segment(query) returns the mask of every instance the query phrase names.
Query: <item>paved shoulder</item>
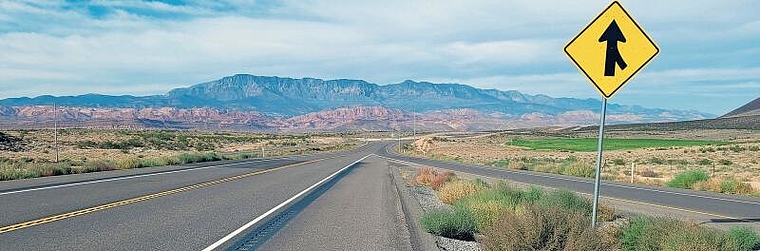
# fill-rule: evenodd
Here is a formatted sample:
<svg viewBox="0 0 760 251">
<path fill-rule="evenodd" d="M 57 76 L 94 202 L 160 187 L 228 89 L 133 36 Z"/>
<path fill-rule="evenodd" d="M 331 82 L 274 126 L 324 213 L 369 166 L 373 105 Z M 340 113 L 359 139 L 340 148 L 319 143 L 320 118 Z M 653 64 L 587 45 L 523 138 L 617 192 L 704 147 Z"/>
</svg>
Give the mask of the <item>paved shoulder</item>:
<svg viewBox="0 0 760 251">
<path fill-rule="evenodd" d="M 397 192 L 387 162 L 377 157 L 372 156 L 354 166 L 346 176 L 334 183 L 332 187 L 311 203 L 259 248 L 259 250 L 412 250 L 410 236 Z"/>
</svg>

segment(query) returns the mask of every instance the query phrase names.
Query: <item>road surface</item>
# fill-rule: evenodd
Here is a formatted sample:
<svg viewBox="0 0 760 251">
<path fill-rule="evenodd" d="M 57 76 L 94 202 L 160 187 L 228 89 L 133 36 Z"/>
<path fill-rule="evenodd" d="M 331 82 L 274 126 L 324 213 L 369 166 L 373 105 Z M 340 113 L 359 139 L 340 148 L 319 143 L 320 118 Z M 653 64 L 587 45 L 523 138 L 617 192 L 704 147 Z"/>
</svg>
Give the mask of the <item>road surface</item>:
<svg viewBox="0 0 760 251">
<path fill-rule="evenodd" d="M 0 182 L 0 250 L 317 250 L 419 250 L 431 247 L 420 240 L 420 231 L 408 214 L 409 207 L 389 166 L 389 162 L 430 165 L 472 174 L 583 192 L 591 192 L 592 180 L 553 175 L 466 165 L 400 156 L 387 150 L 397 142 L 373 142 L 348 151 L 288 157 L 116 171 L 14 181 Z M 760 217 L 760 201 L 756 199 L 606 182 L 601 187 L 604 196 L 699 212 L 721 221 L 758 221 Z"/>
</svg>

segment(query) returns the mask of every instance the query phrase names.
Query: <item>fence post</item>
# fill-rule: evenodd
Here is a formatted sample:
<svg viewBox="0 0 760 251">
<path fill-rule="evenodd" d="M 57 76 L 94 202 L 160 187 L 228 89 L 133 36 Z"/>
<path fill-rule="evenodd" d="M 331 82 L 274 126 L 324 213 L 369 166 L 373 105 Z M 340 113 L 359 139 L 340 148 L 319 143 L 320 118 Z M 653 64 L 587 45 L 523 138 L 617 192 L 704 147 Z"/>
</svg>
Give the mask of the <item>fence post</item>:
<svg viewBox="0 0 760 251">
<path fill-rule="evenodd" d="M 635 162 L 633 162 L 631 168 L 631 181 L 629 182 L 634 183 L 634 179 L 635 167 Z"/>
</svg>

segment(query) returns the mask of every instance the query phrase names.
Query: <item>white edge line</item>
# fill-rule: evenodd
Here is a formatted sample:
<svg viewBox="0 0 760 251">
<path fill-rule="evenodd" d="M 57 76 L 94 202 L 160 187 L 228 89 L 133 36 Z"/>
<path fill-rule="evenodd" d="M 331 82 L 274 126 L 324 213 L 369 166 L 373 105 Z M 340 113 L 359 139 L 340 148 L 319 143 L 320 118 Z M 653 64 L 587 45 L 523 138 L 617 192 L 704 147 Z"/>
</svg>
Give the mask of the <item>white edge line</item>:
<svg viewBox="0 0 760 251">
<path fill-rule="evenodd" d="M 603 185 L 616 187 L 633 189 L 654 192 L 670 194 L 693 197 L 714 200 L 731 202 L 743 204 L 760 205 L 760 202 L 740 200 L 727 198 L 712 197 L 694 194 L 689 194 L 685 193 L 662 190 L 632 186 L 622 185 L 611 183 L 603 183 Z M 517 173 L 523 175 L 538 177 L 568 181 L 579 182 L 588 184 L 592 184 L 592 182 L 578 179 L 573 179 L 543 175 L 533 173 L 525 172 L 517 172 L 506 169 L 499 169 L 489 168 L 471 165 L 464 165 L 470 167 L 486 170 L 494 170 L 503 171 L 511 173 Z M 387 153 L 394 156 L 402 156 L 397 154 L 389 152 L 387 148 L 386 151 Z M 456 163 L 450 163 L 456 165 Z"/>
<path fill-rule="evenodd" d="M 365 156 L 346 166 L 342 168 L 325 178 L 314 184 L 274 207 L 269 210 L 263 214 L 259 216 L 222 238 L 202 250 L 203 251 L 209 251 L 213 250 L 217 248 L 239 234 L 286 205 L 300 197 L 323 183 L 347 169 L 352 166 L 362 161 L 368 157 L 373 154 Z"/>
</svg>

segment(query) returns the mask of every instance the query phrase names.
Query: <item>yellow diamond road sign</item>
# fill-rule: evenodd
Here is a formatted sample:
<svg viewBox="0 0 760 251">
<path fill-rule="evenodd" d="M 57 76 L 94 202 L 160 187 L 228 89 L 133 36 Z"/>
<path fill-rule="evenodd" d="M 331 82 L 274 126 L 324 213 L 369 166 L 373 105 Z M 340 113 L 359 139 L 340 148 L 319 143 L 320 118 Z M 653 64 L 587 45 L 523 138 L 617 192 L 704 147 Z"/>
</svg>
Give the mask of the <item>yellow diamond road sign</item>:
<svg viewBox="0 0 760 251">
<path fill-rule="evenodd" d="M 565 46 L 564 51 L 573 62 L 597 88 L 605 98 L 609 99 L 628 81 L 659 53 L 659 49 L 644 31 L 626 11 L 619 2 L 614 1 Z"/>
</svg>

